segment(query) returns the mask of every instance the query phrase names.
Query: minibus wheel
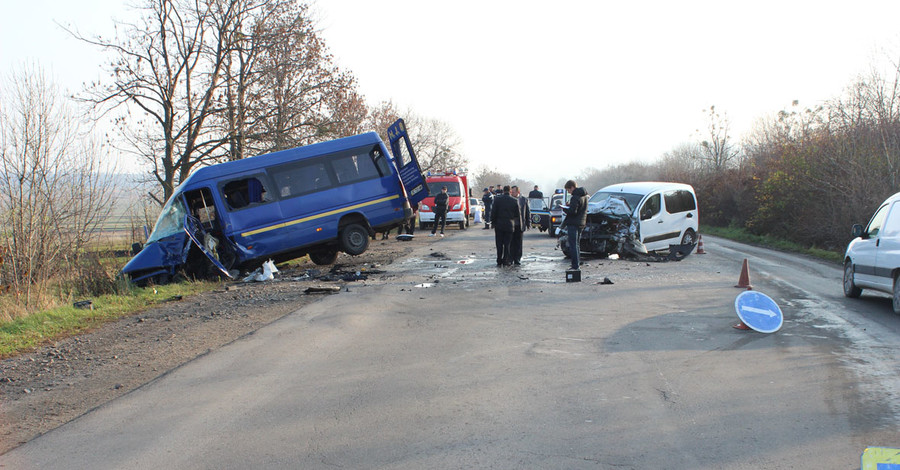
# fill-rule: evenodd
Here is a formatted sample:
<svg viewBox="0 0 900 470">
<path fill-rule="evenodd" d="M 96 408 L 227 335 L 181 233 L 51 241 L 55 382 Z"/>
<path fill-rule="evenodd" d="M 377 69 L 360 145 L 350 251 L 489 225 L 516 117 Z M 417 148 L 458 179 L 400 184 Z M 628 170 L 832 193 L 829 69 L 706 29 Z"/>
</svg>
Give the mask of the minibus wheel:
<svg viewBox="0 0 900 470">
<path fill-rule="evenodd" d="M 336 260 L 339 252 L 335 249 L 321 249 L 323 250 L 312 251 L 308 253 L 310 260 L 317 265 L 328 265 L 333 264 Z"/>
<path fill-rule="evenodd" d="M 341 251 L 351 255 L 359 255 L 366 251 L 369 241 L 369 234 L 365 227 L 354 223 L 344 227 L 340 233 L 340 238 Z"/>
</svg>

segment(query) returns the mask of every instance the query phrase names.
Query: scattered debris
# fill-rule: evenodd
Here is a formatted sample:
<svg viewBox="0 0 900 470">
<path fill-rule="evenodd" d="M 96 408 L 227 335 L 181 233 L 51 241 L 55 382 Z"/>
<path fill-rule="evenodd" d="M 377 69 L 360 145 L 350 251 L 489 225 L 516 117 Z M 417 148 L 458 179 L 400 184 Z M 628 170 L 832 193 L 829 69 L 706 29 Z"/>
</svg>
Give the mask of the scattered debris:
<svg viewBox="0 0 900 470">
<path fill-rule="evenodd" d="M 251 281 L 262 282 L 274 279 L 274 273 L 278 271 L 272 259 L 264 262 L 261 268 L 259 268 L 243 279 L 244 282 L 253 282 Z"/>
<path fill-rule="evenodd" d="M 433 286 L 433 284 L 431 283 L 420 283 L 422 284 L 415 285 L 415 287 L 420 288 L 428 288 Z"/>
<path fill-rule="evenodd" d="M 606 285 L 610 285 L 614 284 L 608 277 L 604 277 L 604 279 L 603 280 L 596 283 L 597 284 Z"/>
<path fill-rule="evenodd" d="M 450 260 L 450 259 L 445 253 L 441 252 L 434 252 L 430 254 L 429 255 L 429 256 L 443 260 Z"/>
<path fill-rule="evenodd" d="M 77 309 L 84 309 L 93 310 L 92 300 L 81 300 L 83 301 L 78 301 L 73 303 L 73 307 Z"/>
<path fill-rule="evenodd" d="M 337 286 L 312 286 L 305 289 L 303 293 L 309 294 L 326 293 L 330 294 L 331 293 L 336 293 L 340 292 L 341 287 Z"/>
</svg>

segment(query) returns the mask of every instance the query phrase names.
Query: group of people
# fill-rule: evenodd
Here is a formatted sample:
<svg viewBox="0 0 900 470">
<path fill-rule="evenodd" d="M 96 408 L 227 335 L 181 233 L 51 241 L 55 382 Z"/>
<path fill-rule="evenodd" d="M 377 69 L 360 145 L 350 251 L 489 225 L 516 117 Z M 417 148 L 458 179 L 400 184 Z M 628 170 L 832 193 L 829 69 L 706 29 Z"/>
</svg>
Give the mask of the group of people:
<svg viewBox="0 0 900 470">
<path fill-rule="evenodd" d="M 518 186 L 499 186 L 484 188 L 482 199 L 484 206 L 484 229 L 494 228 L 497 257 L 497 266 L 521 266 L 524 232 L 529 230 L 531 216 L 528 198 L 542 198 L 543 194 L 536 185 L 526 198 L 520 192 Z M 587 212 L 587 191 L 582 187 L 578 187 L 573 179 L 565 183 L 564 188 L 571 196 L 568 206 L 563 206 L 565 217 L 561 228 L 567 231 L 569 253 L 572 269 L 580 269 L 580 244 L 581 234 L 586 224 Z M 434 207 L 435 219 L 430 236 L 434 236 L 440 226 L 440 236 L 443 237 L 448 203 L 447 187 L 445 185 L 435 197 Z M 400 228 L 399 233 L 414 234 L 415 216 Z M 383 239 L 388 238 L 385 232 Z"/>
<path fill-rule="evenodd" d="M 542 198 L 543 194 L 536 185 L 527 198 L 521 194 L 518 186 L 502 186 L 500 194 L 494 194 L 494 187 L 484 188 L 482 200 L 485 206 L 485 229 L 494 228 L 497 254 L 497 266 L 520 266 L 523 252 L 522 245 L 525 231 L 529 230 L 531 217 L 528 198 Z M 568 206 L 564 206 L 565 218 L 561 227 L 567 231 L 572 269 L 576 270 L 580 269 L 580 245 L 581 233 L 586 224 L 587 212 L 587 191 L 582 187 L 578 187 L 574 180 L 568 180 L 563 187 L 571 196 Z"/>
</svg>

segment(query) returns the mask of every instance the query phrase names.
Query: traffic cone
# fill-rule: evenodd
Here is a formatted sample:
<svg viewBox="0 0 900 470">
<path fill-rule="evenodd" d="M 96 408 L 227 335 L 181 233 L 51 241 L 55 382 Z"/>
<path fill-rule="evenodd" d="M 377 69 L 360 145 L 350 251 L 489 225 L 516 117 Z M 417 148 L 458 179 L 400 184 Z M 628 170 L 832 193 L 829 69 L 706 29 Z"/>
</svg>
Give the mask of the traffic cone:
<svg viewBox="0 0 900 470">
<path fill-rule="evenodd" d="M 748 290 L 752 290 L 752 286 L 750 283 L 749 268 L 748 259 L 745 258 L 743 261 L 742 267 L 738 283 L 735 287 L 740 288 L 745 288 Z"/>
<path fill-rule="evenodd" d="M 732 325 L 732 329 L 733 328 L 741 330 L 750 330 L 751 328 L 742 321 L 740 321 L 740 322 L 734 325 Z"/>
<path fill-rule="evenodd" d="M 697 248 L 696 253 L 697 254 L 706 254 L 702 240 L 702 235 L 699 235 Z"/>
</svg>

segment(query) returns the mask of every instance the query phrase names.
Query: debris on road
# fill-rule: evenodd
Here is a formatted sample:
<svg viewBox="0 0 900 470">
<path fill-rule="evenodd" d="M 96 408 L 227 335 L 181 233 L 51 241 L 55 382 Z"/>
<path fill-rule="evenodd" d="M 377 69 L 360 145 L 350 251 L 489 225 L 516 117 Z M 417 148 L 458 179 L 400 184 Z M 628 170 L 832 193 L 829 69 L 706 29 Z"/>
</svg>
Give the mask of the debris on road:
<svg viewBox="0 0 900 470">
<path fill-rule="evenodd" d="M 265 282 L 274 279 L 274 273 L 278 271 L 272 259 L 264 262 L 261 268 L 259 268 L 243 279 L 244 282 Z"/>
<path fill-rule="evenodd" d="M 312 286 L 305 289 L 303 293 L 309 294 L 328 293 L 328 294 L 340 292 L 341 287 L 337 286 Z"/>
</svg>

